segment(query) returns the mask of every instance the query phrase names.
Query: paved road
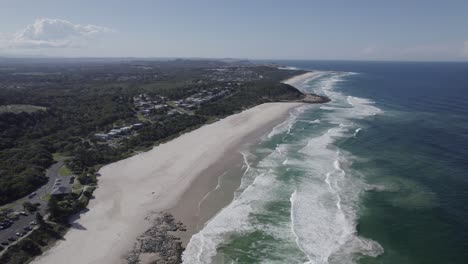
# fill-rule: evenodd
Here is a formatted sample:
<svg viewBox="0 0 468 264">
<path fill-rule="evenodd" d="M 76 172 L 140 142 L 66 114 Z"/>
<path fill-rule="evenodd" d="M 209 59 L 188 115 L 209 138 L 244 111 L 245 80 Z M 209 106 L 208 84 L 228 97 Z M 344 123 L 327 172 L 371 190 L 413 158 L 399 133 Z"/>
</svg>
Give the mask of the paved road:
<svg viewBox="0 0 468 264">
<path fill-rule="evenodd" d="M 48 182 L 36 191 L 37 195 L 32 198 L 25 197 L 13 203 L 17 205 L 11 209 L 18 212 L 24 211 L 22 204 L 26 201 L 33 203 L 37 203 L 41 204 L 38 211 L 43 215 L 45 215 L 47 207 L 47 202 L 42 200 L 46 195 L 50 194 L 57 179 L 61 179 L 62 181 L 61 185 L 64 186 L 69 184 L 69 177 L 64 177 L 59 175 L 59 170 L 64 165 L 63 161 L 59 161 L 47 169 L 46 174 L 48 178 Z M 14 237 L 18 238 L 16 235 L 17 232 L 26 232 L 23 227 L 30 226 L 31 221 L 36 221 L 35 212 L 26 216 L 19 215 L 19 219 L 14 222 L 8 229 L 0 230 L 0 243 L 6 241 L 12 244 L 7 238 Z"/>
</svg>

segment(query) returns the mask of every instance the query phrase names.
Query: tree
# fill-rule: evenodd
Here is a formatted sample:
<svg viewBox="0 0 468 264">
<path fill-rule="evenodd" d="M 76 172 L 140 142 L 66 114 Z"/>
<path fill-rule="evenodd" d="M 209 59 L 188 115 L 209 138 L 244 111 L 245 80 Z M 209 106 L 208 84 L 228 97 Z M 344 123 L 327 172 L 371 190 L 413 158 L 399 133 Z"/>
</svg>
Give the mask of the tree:
<svg viewBox="0 0 468 264">
<path fill-rule="evenodd" d="M 28 201 L 27 201 L 23 203 L 23 207 L 25 211 L 30 212 L 30 213 L 33 212 L 37 211 L 37 206 Z"/>
<path fill-rule="evenodd" d="M 45 222 L 42 215 L 38 212 L 36 212 L 35 218 L 36 216 L 36 221 L 40 227 L 44 227 L 45 226 Z"/>
<path fill-rule="evenodd" d="M 77 178 L 79 182 L 83 185 L 86 185 L 88 182 L 89 177 L 88 176 L 86 172 L 82 172 L 78 177 L 79 178 Z"/>
<path fill-rule="evenodd" d="M 31 239 L 27 238 L 22 242 L 21 249 L 23 250 L 28 253 L 28 254 L 33 256 L 40 255 L 42 252 L 41 248 L 35 243 Z"/>
</svg>

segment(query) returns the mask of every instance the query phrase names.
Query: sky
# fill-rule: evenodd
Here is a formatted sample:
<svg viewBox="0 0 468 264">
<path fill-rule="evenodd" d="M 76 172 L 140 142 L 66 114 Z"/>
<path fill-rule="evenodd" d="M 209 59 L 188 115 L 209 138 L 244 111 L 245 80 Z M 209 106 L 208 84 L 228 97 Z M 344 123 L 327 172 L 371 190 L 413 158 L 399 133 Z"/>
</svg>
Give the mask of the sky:
<svg viewBox="0 0 468 264">
<path fill-rule="evenodd" d="M 398 0 L 338 1 L 290 0 L 286 1 L 272 0 L 185 0 L 152 1 L 138 0 L 129 1 L 123 0 L 82 0 L 78 1 L 64 0 L 0 0 L 0 56 L 94 57 L 181 57 L 273 59 L 361 60 L 463 61 L 468 61 L 468 1 Z"/>
</svg>

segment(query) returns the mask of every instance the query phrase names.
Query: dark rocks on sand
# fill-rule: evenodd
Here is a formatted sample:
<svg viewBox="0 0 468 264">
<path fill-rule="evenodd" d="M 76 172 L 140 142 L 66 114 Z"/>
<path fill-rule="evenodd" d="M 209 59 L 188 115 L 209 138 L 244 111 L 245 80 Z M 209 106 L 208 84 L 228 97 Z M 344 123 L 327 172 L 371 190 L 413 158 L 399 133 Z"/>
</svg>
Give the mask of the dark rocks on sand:
<svg viewBox="0 0 468 264">
<path fill-rule="evenodd" d="M 140 263 L 140 255 L 147 253 L 151 253 L 155 255 L 157 259 L 153 263 L 163 264 L 174 264 L 182 262 L 181 256 L 184 249 L 179 237 L 172 236 L 169 232 L 180 231 L 186 231 L 186 227 L 181 222 L 177 222 L 171 214 L 167 213 L 157 213 L 155 219 L 146 218 L 152 222 L 152 227 L 145 231 L 137 240 L 132 251 L 127 254 L 126 259 L 128 264 L 136 264 Z"/>
</svg>

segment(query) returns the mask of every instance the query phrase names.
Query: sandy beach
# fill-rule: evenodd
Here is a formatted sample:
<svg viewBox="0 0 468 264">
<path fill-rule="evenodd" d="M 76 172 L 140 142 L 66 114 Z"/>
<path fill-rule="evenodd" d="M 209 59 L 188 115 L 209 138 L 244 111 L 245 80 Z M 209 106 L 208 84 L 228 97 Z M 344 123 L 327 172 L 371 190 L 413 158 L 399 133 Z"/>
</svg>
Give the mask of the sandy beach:
<svg viewBox="0 0 468 264">
<path fill-rule="evenodd" d="M 47 264 L 52 263 L 101 263 L 123 263 L 123 257 L 133 246 L 137 238 L 152 225 L 145 218 L 153 212 L 169 211 L 186 226 L 187 231 L 179 233 L 184 243 L 218 210 L 233 197 L 222 195 L 222 200 L 206 198 L 216 189 L 219 176 L 240 171 L 242 164 L 241 149 L 259 141 L 261 137 L 286 118 L 290 110 L 303 104 L 300 103 L 269 103 L 257 106 L 185 134 L 171 141 L 158 146 L 149 151 L 103 167 L 100 171 L 99 188 L 94 192 L 95 198 L 89 203 L 89 210 L 73 221 L 71 230 L 65 235 L 65 239 L 37 259 L 33 263 Z M 215 204 L 203 207 L 206 201 L 215 201 Z M 293 78 L 286 82 L 299 81 Z"/>
<path fill-rule="evenodd" d="M 299 87 L 304 83 L 308 82 L 310 80 L 318 77 L 324 73 L 325 72 L 317 71 L 312 71 L 300 75 L 294 76 L 290 78 L 283 81 L 282 80 L 283 83 L 291 85 L 295 87 Z"/>
</svg>

